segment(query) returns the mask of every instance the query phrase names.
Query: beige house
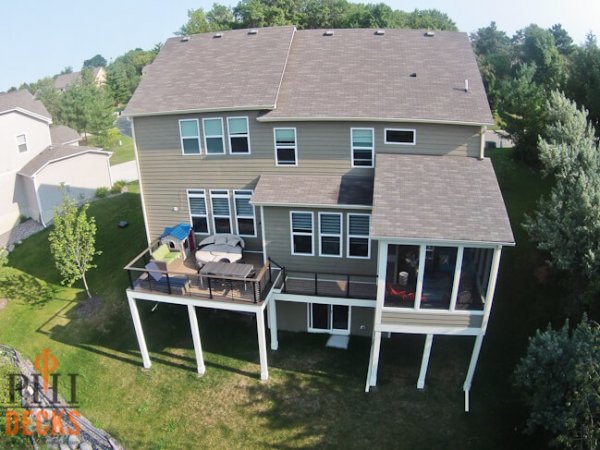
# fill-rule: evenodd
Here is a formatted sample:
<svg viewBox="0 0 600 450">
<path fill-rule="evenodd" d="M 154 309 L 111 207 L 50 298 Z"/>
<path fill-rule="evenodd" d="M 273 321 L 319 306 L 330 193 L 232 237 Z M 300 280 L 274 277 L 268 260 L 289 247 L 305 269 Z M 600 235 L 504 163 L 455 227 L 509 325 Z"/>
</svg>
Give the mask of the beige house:
<svg viewBox="0 0 600 450">
<path fill-rule="evenodd" d="M 151 364 L 137 305 L 137 301 L 166 302 L 187 306 L 200 374 L 205 371 L 195 308 L 214 308 L 255 314 L 262 378 L 268 378 L 265 314 L 268 318 L 272 351 L 279 349 L 278 329 L 329 335 L 327 345 L 346 347 L 353 334 L 372 336 L 372 346 L 365 390 L 376 385 L 378 362 L 386 363 L 381 348 L 382 334 L 407 333 L 424 335 L 424 353 L 416 387 L 423 389 L 434 335 L 475 336 L 473 356 L 463 388 L 466 401 L 490 315 L 502 247 L 515 245 L 513 235 L 491 162 L 484 157 L 485 131 L 493 120 L 477 64 L 466 33 L 416 30 L 296 30 L 293 26 L 240 30 L 169 39 L 148 69 L 125 111 L 132 119 L 149 250 L 127 265 L 131 283 L 127 294 L 145 368 Z M 191 230 L 183 250 L 170 246 L 179 258 L 165 260 L 172 226 Z M 233 234 L 244 239 L 244 247 L 220 254 L 205 245 L 228 244 Z"/>
<path fill-rule="evenodd" d="M 63 92 L 71 85 L 75 83 L 80 80 L 81 76 L 81 72 L 73 72 L 59 75 L 55 78 L 54 82 L 54 86 L 59 92 Z M 102 67 L 93 67 L 92 70 L 92 74 L 94 81 L 97 86 L 103 86 L 106 82 L 106 70 Z"/>
<path fill-rule="evenodd" d="M 46 226 L 51 219 L 53 209 L 59 202 L 58 192 L 62 183 L 76 200 L 92 198 L 96 188 L 111 185 L 110 172 L 108 163 L 109 153 L 96 148 L 78 147 L 79 136 L 76 131 L 62 125 L 52 126 L 50 115 L 40 101 L 35 99 L 27 90 L 0 95 L 0 233 L 5 233 L 14 227 L 21 217 L 31 217 Z"/>
</svg>

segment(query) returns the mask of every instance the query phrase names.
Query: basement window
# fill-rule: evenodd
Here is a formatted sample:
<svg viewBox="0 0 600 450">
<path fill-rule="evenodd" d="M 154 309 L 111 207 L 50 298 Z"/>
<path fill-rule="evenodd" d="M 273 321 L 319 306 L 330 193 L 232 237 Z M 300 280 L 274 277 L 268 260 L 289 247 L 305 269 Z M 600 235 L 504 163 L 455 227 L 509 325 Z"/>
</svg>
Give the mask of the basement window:
<svg viewBox="0 0 600 450">
<path fill-rule="evenodd" d="M 416 129 L 385 129 L 385 144 L 415 145 L 416 141 Z"/>
</svg>

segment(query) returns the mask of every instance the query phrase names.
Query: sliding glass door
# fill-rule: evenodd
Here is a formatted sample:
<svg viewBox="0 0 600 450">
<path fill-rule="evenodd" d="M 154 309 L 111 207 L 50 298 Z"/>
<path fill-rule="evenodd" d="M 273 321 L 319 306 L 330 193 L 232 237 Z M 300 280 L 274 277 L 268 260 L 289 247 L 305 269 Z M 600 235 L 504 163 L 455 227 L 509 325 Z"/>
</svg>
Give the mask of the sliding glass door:
<svg viewBox="0 0 600 450">
<path fill-rule="evenodd" d="M 341 305 L 333 305 L 314 303 L 308 304 L 308 319 L 309 321 L 308 330 L 312 332 L 318 332 L 334 334 L 350 334 L 350 318 L 351 312 L 349 306 Z"/>
</svg>

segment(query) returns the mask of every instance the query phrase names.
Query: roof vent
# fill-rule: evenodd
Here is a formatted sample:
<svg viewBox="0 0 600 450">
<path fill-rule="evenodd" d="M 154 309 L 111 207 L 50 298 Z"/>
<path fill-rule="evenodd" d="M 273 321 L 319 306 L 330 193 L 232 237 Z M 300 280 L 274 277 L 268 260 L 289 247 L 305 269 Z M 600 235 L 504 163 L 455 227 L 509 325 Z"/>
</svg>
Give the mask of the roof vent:
<svg viewBox="0 0 600 450">
<path fill-rule="evenodd" d="M 328 30 L 323 33 L 323 36 L 332 36 L 334 35 L 334 31 L 332 30 Z"/>
<path fill-rule="evenodd" d="M 468 79 L 465 79 L 464 90 L 466 92 L 470 91 L 469 90 L 469 83 Z"/>
<path fill-rule="evenodd" d="M 182 36 L 180 40 L 180 42 L 188 42 L 190 40 L 189 36 Z"/>
<path fill-rule="evenodd" d="M 379 30 L 376 30 L 374 34 L 378 36 L 382 36 L 385 35 L 385 30 L 381 29 L 377 29 Z"/>
<path fill-rule="evenodd" d="M 413 78 L 416 78 L 417 77 L 417 73 L 411 73 L 409 76 Z"/>
<path fill-rule="evenodd" d="M 433 31 L 427 31 L 425 34 L 426 37 L 433 37 L 435 36 L 435 32 Z"/>
<path fill-rule="evenodd" d="M 223 36 L 222 33 L 215 33 L 213 36 L 213 38 L 221 38 Z"/>
<path fill-rule="evenodd" d="M 252 29 L 248 30 L 247 34 L 250 35 L 254 35 L 258 34 L 258 30 L 256 29 Z"/>
</svg>

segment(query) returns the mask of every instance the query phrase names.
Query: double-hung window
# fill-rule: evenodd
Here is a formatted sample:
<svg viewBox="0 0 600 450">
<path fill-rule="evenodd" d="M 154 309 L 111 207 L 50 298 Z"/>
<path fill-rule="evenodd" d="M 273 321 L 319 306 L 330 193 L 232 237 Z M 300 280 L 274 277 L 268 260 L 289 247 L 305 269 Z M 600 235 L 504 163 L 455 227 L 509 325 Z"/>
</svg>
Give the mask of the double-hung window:
<svg viewBox="0 0 600 450">
<path fill-rule="evenodd" d="M 313 212 L 290 212 L 291 240 L 291 251 L 293 255 L 313 255 Z"/>
<path fill-rule="evenodd" d="M 229 199 L 229 194 L 227 190 L 211 190 L 210 193 L 212 209 L 214 232 L 217 234 L 228 234 L 232 233 L 231 217 L 231 213 Z"/>
<path fill-rule="evenodd" d="M 25 134 L 20 134 L 22 135 L 17 135 L 16 138 L 18 150 L 19 153 L 24 153 L 28 151 L 26 136 Z"/>
<path fill-rule="evenodd" d="M 370 220 L 371 216 L 368 214 L 348 214 L 347 256 L 350 258 L 370 258 L 370 241 L 369 236 Z"/>
<path fill-rule="evenodd" d="M 254 206 L 249 202 L 252 194 L 252 190 L 234 190 L 234 200 L 236 217 L 238 234 L 242 236 L 256 237 L 255 213 Z"/>
<path fill-rule="evenodd" d="M 194 233 L 203 234 L 208 234 L 209 232 L 208 220 L 206 204 L 205 190 L 187 190 L 189 210 L 192 226 Z"/>
<path fill-rule="evenodd" d="M 320 236 L 319 247 L 319 252 L 320 256 L 337 257 L 342 257 L 342 251 L 341 238 L 342 230 L 342 213 L 325 213 L 319 212 L 319 232 Z"/>
<path fill-rule="evenodd" d="M 248 117 L 227 117 L 227 123 L 229 139 L 229 150 L 231 154 L 251 154 L 249 134 Z"/>
<path fill-rule="evenodd" d="M 374 130 L 371 128 L 352 128 L 351 131 L 352 159 L 352 167 L 374 167 Z"/>
<path fill-rule="evenodd" d="M 275 150 L 276 166 L 297 166 L 297 147 L 296 128 L 275 128 L 274 131 Z"/>
<path fill-rule="evenodd" d="M 184 120 L 179 120 L 180 137 L 182 152 L 184 154 L 201 154 L 199 132 L 199 124 L 197 119 L 186 119 Z"/>
<path fill-rule="evenodd" d="M 204 141 L 207 154 L 225 154 L 223 124 L 222 118 L 203 118 Z"/>
</svg>

